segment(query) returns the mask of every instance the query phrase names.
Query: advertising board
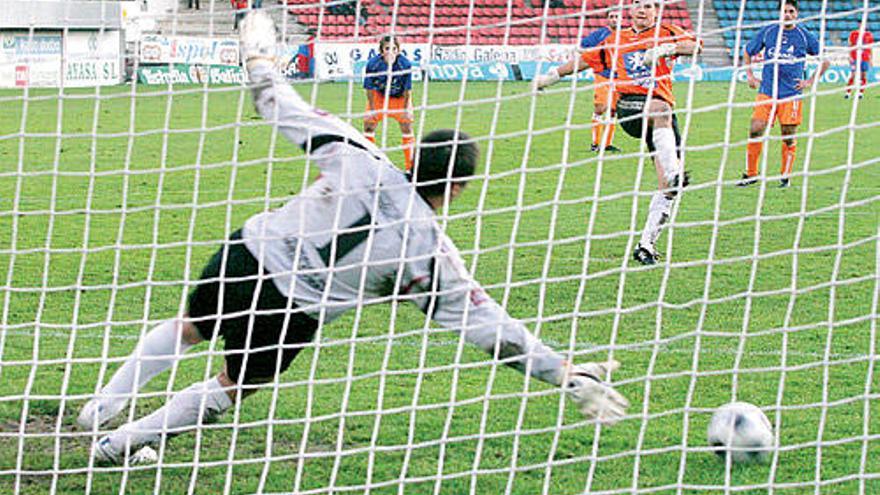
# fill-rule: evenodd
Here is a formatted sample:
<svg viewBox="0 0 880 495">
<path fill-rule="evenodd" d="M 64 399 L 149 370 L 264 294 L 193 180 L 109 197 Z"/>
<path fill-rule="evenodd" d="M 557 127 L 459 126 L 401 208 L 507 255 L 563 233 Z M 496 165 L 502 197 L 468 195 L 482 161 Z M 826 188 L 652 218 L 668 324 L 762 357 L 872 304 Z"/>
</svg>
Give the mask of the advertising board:
<svg viewBox="0 0 880 495">
<path fill-rule="evenodd" d="M 150 85 L 185 84 L 242 84 L 246 82 L 246 76 L 243 70 L 237 66 L 227 66 L 188 64 L 173 64 L 169 65 L 143 66 L 138 68 L 138 83 Z"/>
<path fill-rule="evenodd" d="M 239 43 L 237 39 L 229 38 L 216 38 L 181 36 L 148 35 L 141 38 L 139 44 L 139 59 L 141 64 L 160 64 L 173 63 L 215 65 L 237 65 L 239 61 Z"/>
<path fill-rule="evenodd" d="M 5 31 L 0 33 L 0 87 L 46 87 L 59 86 L 61 79 L 62 36 L 60 31 L 41 31 L 37 32 L 19 31 Z"/>
<path fill-rule="evenodd" d="M 64 40 L 63 83 L 65 87 L 87 87 L 117 84 L 121 82 L 121 41 L 120 31 L 69 31 Z"/>
</svg>

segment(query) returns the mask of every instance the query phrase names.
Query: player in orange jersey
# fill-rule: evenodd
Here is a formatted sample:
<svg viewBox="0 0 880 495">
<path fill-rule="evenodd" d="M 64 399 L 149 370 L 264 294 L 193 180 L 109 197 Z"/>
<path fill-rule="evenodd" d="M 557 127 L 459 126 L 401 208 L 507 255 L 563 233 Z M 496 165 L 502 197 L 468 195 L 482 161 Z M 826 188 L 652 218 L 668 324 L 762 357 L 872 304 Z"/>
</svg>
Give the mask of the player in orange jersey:
<svg viewBox="0 0 880 495">
<path fill-rule="evenodd" d="M 610 68 L 615 80 L 615 88 L 620 96 L 617 105 L 617 114 L 622 128 L 628 135 L 644 140 L 653 157 L 658 179 L 658 191 L 654 193 L 640 241 L 633 254 L 634 260 L 646 265 L 655 264 L 659 258 L 656 243 L 663 225 L 668 221 L 673 202 L 679 189 L 687 185 L 687 177 L 680 160 L 681 139 L 674 111 L 675 100 L 672 90 L 672 72 L 669 60 L 681 55 L 695 55 L 701 46 L 692 34 L 677 26 L 657 22 L 659 6 L 655 0 L 633 0 L 630 5 L 631 27 L 616 29 L 599 45 L 600 49 L 582 53 L 580 57 L 537 77 L 534 85 L 537 90 L 554 83 L 563 77 L 590 67 L 597 72 Z"/>
<path fill-rule="evenodd" d="M 872 56 L 870 47 L 875 41 L 873 34 L 867 30 L 867 26 L 863 22 L 860 28 L 852 31 L 848 36 L 849 46 L 853 48 L 850 53 L 851 73 L 845 98 L 849 98 L 852 92 L 856 87 L 856 79 L 859 78 L 861 82 L 859 93 L 859 98 L 863 98 L 867 82 L 868 74 L 871 68 L 871 62 Z"/>
</svg>

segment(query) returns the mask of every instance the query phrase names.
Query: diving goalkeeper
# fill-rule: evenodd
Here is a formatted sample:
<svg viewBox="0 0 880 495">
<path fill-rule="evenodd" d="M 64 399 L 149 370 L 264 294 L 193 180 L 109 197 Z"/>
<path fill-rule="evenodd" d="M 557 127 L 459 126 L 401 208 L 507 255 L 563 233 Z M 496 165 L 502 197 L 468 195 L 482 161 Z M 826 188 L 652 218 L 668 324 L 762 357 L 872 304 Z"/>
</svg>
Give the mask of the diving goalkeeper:
<svg viewBox="0 0 880 495">
<path fill-rule="evenodd" d="M 172 366 L 193 345 L 216 336 L 224 341 L 225 369 L 213 378 L 176 392 L 163 407 L 98 439 L 92 449 L 95 460 L 105 464 L 135 464 L 157 460 L 153 448 L 174 435 L 198 428 L 257 390 L 259 384 L 273 381 L 311 340 L 319 327 L 366 301 L 410 301 L 441 326 L 462 332 L 464 338 L 506 364 L 552 385 L 562 387 L 585 416 L 609 425 L 623 417 L 629 402 L 602 379 L 620 365 L 614 361 L 572 365 L 536 338 L 483 291 L 466 269 L 456 249 L 435 220 L 434 211 L 459 196 L 475 169 L 479 149 L 463 131 L 439 130 L 429 133 L 420 143 L 412 175 L 401 171 L 373 144 L 344 121 L 308 106 L 272 67 L 276 38 L 274 23 L 262 10 L 247 15 L 241 27 L 242 52 L 252 84 L 255 108 L 289 140 L 301 146 L 321 170 L 320 177 L 281 208 L 252 216 L 207 263 L 198 285 L 190 295 L 188 314 L 164 322 L 148 332 L 99 394 L 85 405 L 78 418 L 80 425 L 94 431 L 124 410 L 127 402 L 155 375 Z"/>
</svg>

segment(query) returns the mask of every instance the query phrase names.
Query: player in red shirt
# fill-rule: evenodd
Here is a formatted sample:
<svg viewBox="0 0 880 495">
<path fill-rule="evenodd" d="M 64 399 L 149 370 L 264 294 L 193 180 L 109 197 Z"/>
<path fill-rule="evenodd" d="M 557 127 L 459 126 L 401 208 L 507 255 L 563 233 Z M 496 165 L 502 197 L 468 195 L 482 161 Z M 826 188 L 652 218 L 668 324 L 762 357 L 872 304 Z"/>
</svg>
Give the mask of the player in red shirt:
<svg viewBox="0 0 880 495">
<path fill-rule="evenodd" d="M 631 26 L 612 30 L 611 34 L 593 50 L 582 53 L 580 57 L 552 70 L 547 74 L 537 76 L 534 85 L 537 90 L 554 83 L 563 77 L 590 67 L 596 72 L 611 69 L 618 94 L 617 115 L 621 126 L 628 135 L 643 140 L 652 154 L 658 178 L 658 191 L 654 193 L 640 241 L 633 254 L 634 260 L 646 265 L 655 264 L 660 257 L 655 245 L 664 224 L 668 221 L 674 199 L 679 189 L 687 184 L 687 178 L 680 160 L 681 139 L 674 111 L 675 100 L 672 89 L 672 67 L 670 61 L 680 55 L 694 55 L 700 50 L 700 44 L 692 34 L 677 26 L 658 22 L 659 1 L 653 0 L 633 0 L 630 6 Z"/>
<path fill-rule="evenodd" d="M 872 55 L 870 47 L 875 41 L 873 34 L 867 30 L 867 26 L 863 23 L 860 29 L 853 30 L 848 36 L 849 46 L 854 48 L 850 53 L 851 73 L 845 98 L 849 98 L 852 92 L 855 88 L 854 83 L 859 76 L 862 84 L 859 92 L 859 98 L 863 98 L 867 82 L 867 76 L 870 71 Z"/>
</svg>

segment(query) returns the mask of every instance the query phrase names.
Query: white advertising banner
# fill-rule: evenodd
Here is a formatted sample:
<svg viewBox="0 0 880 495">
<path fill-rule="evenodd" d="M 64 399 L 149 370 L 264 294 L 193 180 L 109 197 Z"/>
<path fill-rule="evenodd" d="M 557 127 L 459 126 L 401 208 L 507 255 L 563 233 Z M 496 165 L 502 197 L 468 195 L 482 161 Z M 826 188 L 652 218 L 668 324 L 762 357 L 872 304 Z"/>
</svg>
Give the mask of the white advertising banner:
<svg viewBox="0 0 880 495">
<path fill-rule="evenodd" d="M 178 36 L 149 35 L 141 38 L 140 43 L 139 59 L 141 64 L 153 64 L 176 63 L 212 65 L 239 65 L 239 41 L 232 38 L 217 38 Z"/>
<path fill-rule="evenodd" d="M 492 62 L 517 63 L 526 61 L 531 62 L 564 62 L 570 59 L 575 52 L 573 45 L 551 44 L 530 46 L 488 45 L 451 46 L 439 45 L 433 46 L 430 55 L 432 60 L 441 61 L 464 61 L 481 63 Z"/>
<path fill-rule="evenodd" d="M 46 87 L 59 86 L 61 78 L 62 37 L 60 32 L 53 32 L 43 31 L 32 33 L 25 31 L 7 31 L 0 33 L 0 87 Z"/>
<path fill-rule="evenodd" d="M 64 49 L 65 55 L 62 66 L 64 87 L 87 87 L 109 85 L 120 83 L 122 78 L 120 44 L 120 31 L 69 31 L 65 38 Z"/>
<path fill-rule="evenodd" d="M 501 62 L 506 63 L 517 63 L 526 61 L 563 62 L 568 61 L 576 53 L 572 45 L 552 44 L 532 46 L 477 45 L 465 46 L 453 46 L 403 43 L 401 49 L 415 66 L 421 66 L 428 61 L 465 61 L 479 63 Z M 321 79 L 335 79 L 353 77 L 353 69 L 358 62 L 365 61 L 378 53 L 378 44 L 348 43 L 320 43 L 315 45 L 315 57 L 317 77 Z"/>
<path fill-rule="evenodd" d="M 315 44 L 314 54 L 316 78 L 321 79 L 336 79 L 352 77 L 355 63 L 367 60 L 378 53 L 378 44 L 352 43 L 322 43 Z M 423 59 L 427 57 L 429 44 L 402 43 L 401 47 L 402 53 L 416 66 L 421 65 Z"/>
</svg>

